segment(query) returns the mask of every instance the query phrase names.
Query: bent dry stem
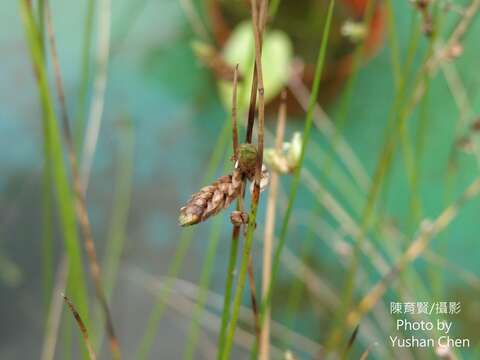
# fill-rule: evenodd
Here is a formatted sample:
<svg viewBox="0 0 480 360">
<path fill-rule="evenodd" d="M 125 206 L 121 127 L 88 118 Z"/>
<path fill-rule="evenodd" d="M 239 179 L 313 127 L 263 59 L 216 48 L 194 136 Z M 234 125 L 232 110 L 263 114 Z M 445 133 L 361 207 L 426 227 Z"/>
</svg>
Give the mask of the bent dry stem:
<svg viewBox="0 0 480 360">
<path fill-rule="evenodd" d="M 271 263 L 273 242 L 275 225 L 276 205 L 279 176 L 274 170 L 271 175 L 269 195 L 268 193 L 265 227 L 264 238 L 263 261 L 262 278 L 262 297 L 267 295 L 271 277 Z M 279 109 L 276 134 L 275 147 L 275 151 L 281 151 L 284 135 L 286 119 L 286 92 L 284 91 L 281 97 L 281 103 Z M 269 348 L 270 336 L 270 311 L 267 309 L 265 321 L 261 328 L 260 341 L 260 360 L 268 360 L 270 356 Z"/>
</svg>

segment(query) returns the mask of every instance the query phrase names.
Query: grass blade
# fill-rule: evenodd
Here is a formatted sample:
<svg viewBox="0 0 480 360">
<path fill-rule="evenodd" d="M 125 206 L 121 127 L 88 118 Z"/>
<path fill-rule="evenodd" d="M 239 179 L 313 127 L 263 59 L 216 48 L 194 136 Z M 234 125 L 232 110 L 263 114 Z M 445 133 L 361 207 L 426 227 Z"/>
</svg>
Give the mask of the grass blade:
<svg viewBox="0 0 480 360">
<path fill-rule="evenodd" d="M 38 31 L 27 0 L 19 0 L 20 12 L 25 30 L 34 68 L 42 109 L 45 115 L 43 127 L 49 141 L 45 145 L 52 163 L 52 174 L 63 238 L 70 264 L 69 284 L 73 298 L 88 324 L 88 309 L 87 294 L 83 272 L 81 257 L 73 205 L 73 199 L 64 162 L 59 129 L 48 84 L 45 65 L 40 44 Z"/>
</svg>

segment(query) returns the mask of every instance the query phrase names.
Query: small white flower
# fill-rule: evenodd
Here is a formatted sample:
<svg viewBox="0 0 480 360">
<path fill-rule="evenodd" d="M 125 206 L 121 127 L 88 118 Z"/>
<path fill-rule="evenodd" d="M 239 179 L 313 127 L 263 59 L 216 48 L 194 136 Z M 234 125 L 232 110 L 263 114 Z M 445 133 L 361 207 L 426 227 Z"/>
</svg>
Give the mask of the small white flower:
<svg viewBox="0 0 480 360">
<path fill-rule="evenodd" d="M 303 144 L 302 136 L 300 132 L 295 132 L 292 137 L 292 141 L 284 143 L 281 151 L 271 148 L 266 149 L 264 153 L 264 162 L 269 166 L 275 171 L 281 174 L 285 174 L 292 173 L 297 167 L 300 160 L 301 152 Z"/>
</svg>

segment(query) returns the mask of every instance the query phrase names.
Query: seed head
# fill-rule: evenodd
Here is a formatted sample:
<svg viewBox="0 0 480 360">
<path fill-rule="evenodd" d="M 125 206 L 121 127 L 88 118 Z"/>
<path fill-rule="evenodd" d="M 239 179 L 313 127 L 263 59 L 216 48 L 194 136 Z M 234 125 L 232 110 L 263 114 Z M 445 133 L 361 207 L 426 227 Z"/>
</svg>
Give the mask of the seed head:
<svg viewBox="0 0 480 360">
<path fill-rule="evenodd" d="M 237 169 L 230 175 L 222 176 L 212 184 L 203 188 L 198 192 L 193 195 L 188 203 L 180 209 L 180 213 L 178 221 L 181 226 L 186 226 L 193 225 L 205 220 L 211 216 L 215 215 L 223 209 L 228 207 L 231 203 L 239 194 L 242 182 L 242 176 L 240 171 Z"/>
</svg>

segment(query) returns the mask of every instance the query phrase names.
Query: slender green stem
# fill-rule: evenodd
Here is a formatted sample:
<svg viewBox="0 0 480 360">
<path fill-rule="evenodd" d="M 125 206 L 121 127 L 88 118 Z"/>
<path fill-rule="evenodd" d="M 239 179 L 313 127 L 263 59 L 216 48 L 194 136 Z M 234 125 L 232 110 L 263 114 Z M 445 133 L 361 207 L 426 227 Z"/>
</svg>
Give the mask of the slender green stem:
<svg viewBox="0 0 480 360">
<path fill-rule="evenodd" d="M 419 196 L 419 187 L 420 173 L 422 169 L 421 165 L 422 165 L 423 154 L 427 132 L 429 116 L 429 112 L 428 110 L 429 104 L 428 97 L 429 91 L 429 87 L 427 83 L 425 93 L 420 106 L 419 120 L 417 126 L 416 134 L 415 151 L 415 165 L 414 163 L 415 170 L 413 174 L 412 183 L 412 188 L 411 197 L 410 201 L 413 202 L 415 196 Z M 414 214 L 416 215 L 413 221 L 418 224 L 421 220 L 422 214 L 421 208 L 418 214 Z"/>
<path fill-rule="evenodd" d="M 345 329 L 346 323 L 343 318 L 347 313 L 353 298 L 355 274 L 359 265 L 359 255 L 361 247 L 366 238 L 366 234 L 370 228 L 378 199 L 384 184 L 385 178 L 389 171 L 395 156 L 395 152 L 398 141 L 398 134 L 405 125 L 408 115 L 408 101 L 410 93 L 407 92 L 407 80 L 409 71 L 404 71 L 405 75 L 395 93 L 395 98 L 391 110 L 388 125 L 385 131 L 385 142 L 375 169 L 374 175 L 369 190 L 366 204 L 362 216 L 360 233 L 355 245 L 351 263 L 345 282 L 342 298 L 342 303 L 336 318 L 336 323 L 332 330 L 326 345 L 327 351 L 334 349 L 338 344 Z M 415 53 L 418 34 L 415 30 L 417 22 L 413 21 L 413 30 L 410 42 L 405 69 L 409 70 L 413 62 L 413 57 Z M 422 66 L 419 74 L 414 82 L 414 90 L 424 80 L 426 75 L 424 70 L 425 66 Z M 423 64 L 425 65 L 430 58 L 432 50 L 432 41 Z"/>
<path fill-rule="evenodd" d="M 330 0 L 328 11 L 316 65 L 314 80 L 305 121 L 303 136 L 303 142 L 298 165 L 293 176 L 290 191 L 287 208 L 282 223 L 277 247 L 274 256 L 272 264 L 272 275 L 270 285 L 266 296 L 262 301 L 262 305 L 260 311 L 260 324 L 262 324 L 265 316 L 266 310 L 270 307 L 273 289 L 279 271 L 281 254 L 286 242 L 286 237 L 288 230 L 289 223 L 301 178 L 301 173 L 312 126 L 314 111 L 319 92 L 320 84 L 330 32 L 331 23 L 335 0 Z M 252 352 L 252 359 L 256 359 L 258 350 L 258 343 L 255 343 Z"/>
<path fill-rule="evenodd" d="M 106 244 L 105 257 L 103 261 L 104 274 L 105 294 L 107 301 L 110 301 L 116 283 L 119 266 L 126 238 L 126 228 L 130 206 L 130 200 L 132 188 L 132 180 L 134 161 L 134 149 L 135 145 L 133 123 L 128 116 L 121 124 L 119 133 L 118 146 L 119 150 L 117 163 L 118 169 L 115 176 L 116 182 L 114 185 L 114 202 L 112 208 L 112 214 Z M 101 308 L 97 305 L 93 315 L 94 323 L 92 335 L 95 350 L 98 354 L 101 348 L 104 336 L 103 327 L 103 320 L 101 314 Z"/>
<path fill-rule="evenodd" d="M 219 352 L 218 350 L 217 358 L 220 359 L 221 354 L 220 349 L 223 349 L 225 344 L 225 339 L 228 322 L 230 314 L 230 306 L 232 291 L 234 275 L 235 268 L 237 257 L 240 230 L 240 226 L 234 226 L 232 230 L 232 238 L 230 250 L 226 281 L 224 297 L 224 301 L 222 314 L 221 321 L 221 327 L 219 335 L 218 346 Z"/>
<path fill-rule="evenodd" d="M 42 176 L 42 241 L 43 283 L 45 314 L 48 314 L 48 307 L 51 301 L 51 297 L 53 286 L 53 266 L 54 268 L 53 259 L 53 208 L 52 173 L 52 161 L 50 157 L 49 144 L 50 142 L 49 133 L 44 125 L 43 130 L 43 138 L 44 144 L 43 148 L 44 154 L 44 160 Z M 45 52 L 45 0 L 40 0 L 38 4 L 38 20 L 40 45 L 44 61 L 46 61 Z M 47 114 L 42 110 L 42 122 L 45 123 Z"/>
<path fill-rule="evenodd" d="M 397 34 L 396 29 L 396 25 L 392 0 L 386 0 L 386 7 L 388 20 L 387 22 L 389 43 L 393 76 L 394 80 L 395 88 L 399 88 L 398 87 L 400 83 L 402 74 L 401 67 L 399 62 L 400 58 L 400 53 Z"/>
<path fill-rule="evenodd" d="M 219 349 L 220 354 L 219 358 L 223 360 L 229 359 L 231 350 L 233 345 L 233 340 L 236 328 L 243 292 L 247 274 L 252 244 L 258 206 L 258 202 L 252 202 L 248 225 L 247 229 L 247 233 L 245 241 L 239 275 L 233 303 L 232 314 L 226 340 L 223 347 Z"/>
<path fill-rule="evenodd" d="M 270 2 L 268 11 L 269 15 L 270 18 L 274 18 L 276 16 L 281 0 L 271 0 Z"/>
<path fill-rule="evenodd" d="M 64 161 L 60 131 L 58 127 L 58 120 L 54 110 L 52 96 L 49 88 L 45 63 L 39 32 L 27 0 L 19 0 L 20 11 L 31 55 L 43 115 L 43 129 L 45 136 L 45 150 L 51 163 L 51 177 L 54 186 L 62 234 L 69 262 L 69 276 L 68 281 L 70 293 L 83 317 L 85 322 L 89 324 L 88 299 L 82 264 L 81 253 L 77 231 L 77 227 L 74 208 L 74 201 Z M 84 358 L 88 358 L 87 352 L 83 351 Z"/>
<path fill-rule="evenodd" d="M 133 122 L 128 118 L 122 126 L 119 142 L 118 171 L 117 177 L 118 183 L 115 189 L 115 202 L 113 208 L 112 218 L 108 236 L 105 254 L 105 290 L 107 297 L 111 297 L 114 286 L 125 239 L 126 226 L 130 204 L 130 198 L 132 187 L 132 180 L 134 161 L 134 149 L 135 147 Z"/>
<path fill-rule="evenodd" d="M 218 349 L 222 349 L 224 345 L 227 326 L 230 313 L 231 292 L 232 292 L 234 273 L 238 249 L 238 242 L 241 226 L 235 223 L 232 228 L 232 236 L 229 260 L 228 264 L 224 300 L 221 321 L 221 327 L 218 339 Z M 235 68 L 233 85 L 232 98 L 231 121 L 232 119 L 232 137 L 233 157 L 236 162 L 239 157 L 238 128 L 237 94 L 238 80 L 238 63 Z M 236 204 L 236 211 L 243 211 L 244 185 L 246 180 L 243 180 L 240 191 L 240 195 L 237 199 Z M 221 355 L 219 350 L 217 350 L 217 359 Z M 243 87 L 243 91 L 245 91 L 246 87 Z"/>
<path fill-rule="evenodd" d="M 73 298 L 86 323 L 89 319 L 86 287 L 82 268 L 81 253 L 79 245 L 72 195 L 65 166 L 60 133 L 47 78 L 46 70 L 38 30 L 27 1 L 19 0 L 20 10 L 33 63 L 42 109 L 45 114 L 43 126 L 49 142 L 45 145 L 52 161 L 52 177 L 54 181 L 58 209 L 62 232 L 70 264 L 69 279 Z"/>
<path fill-rule="evenodd" d="M 120 257 L 122 256 L 123 245 L 125 241 L 125 231 L 130 203 L 130 198 L 132 186 L 132 181 L 134 157 L 134 147 L 135 147 L 133 130 L 131 121 L 128 121 L 122 129 L 120 151 L 118 155 L 118 175 L 115 177 L 119 180 L 115 190 L 115 205 L 113 209 L 112 220 L 107 240 L 105 263 L 105 291 L 109 299 L 115 285 L 115 280 L 118 269 Z"/>
<path fill-rule="evenodd" d="M 87 0 L 84 28 L 81 67 L 81 81 L 77 105 L 75 120 L 75 133 L 76 135 L 75 142 L 77 146 L 77 153 L 81 154 L 79 147 L 82 142 L 85 123 L 87 104 L 87 100 L 88 88 L 90 80 L 91 70 L 91 51 L 92 45 L 93 25 L 95 5 L 95 0 Z"/>
<path fill-rule="evenodd" d="M 48 133 L 44 127 L 44 164 L 42 178 L 42 241 L 43 281 L 44 303 L 45 309 L 47 314 L 51 298 L 53 286 L 53 232 L 53 197 L 51 183 L 52 185 L 52 169 L 49 149 L 47 144 L 49 143 Z"/>
<path fill-rule="evenodd" d="M 39 35 L 42 52 L 46 51 L 45 50 L 45 0 L 38 0 L 37 10 Z"/>
<path fill-rule="evenodd" d="M 351 101 L 353 96 L 353 91 L 355 87 L 358 76 L 358 70 L 363 59 L 366 45 L 366 41 L 362 41 L 356 48 L 353 57 L 351 72 L 351 74 L 348 79 L 344 93 L 342 96 L 341 103 L 339 107 L 339 112 L 336 118 L 337 122 L 338 134 L 341 133 L 347 119 Z M 376 6 L 376 1 L 371 0 L 367 0 L 364 23 L 365 23 L 367 28 L 370 28 Z"/>
<path fill-rule="evenodd" d="M 235 292 L 232 311 L 232 315 L 227 337 L 223 347 L 218 351 L 220 352 L 219 359 L 229 359 L 232 348 L 245 282 L 251 259 L 250 253 L 253 241 L 253 236 L 256 226 L 256 220 L 260 194 L 260 185 L 262 169 L 264 145 L 264 115 L 265 110 L 264 93 L 264 87 L 262 65 L 262 35 L 265 22 L 267 0 L 260 1 L 260 8 L 256 0 L 252 0 L 251 4 L 252 22 L 254 36 L 255 52 L 255 56 L 254 77 L 252 83 L 251 99 L 247 130 L 247 142 L 251 143 L 251 131 L 253 127 L 254 119 L 252 113 L 255 109 L 257 94 L 258 90 L 257 146 L 257 155 L 250 211 L 248 219 L 247 230 L 238 281 Z M 252 297 L 252 307 L 254 319 L 257 320 L 257 314 L 253 296 L 254 292 L 253 287 L 254 286 L 253 275 L 250 274 Z M 257 334 L 256 341 L 259 342 L 259 328 L 257 328 Z"/>
<path fill-rule="evenodd" d="M 44 160 L 42 176 L 42 263 L 43 286 L 44 298 L 45 314 L 48 315 L 48 308 L 50 303 L 53 286 L 53 223 L 53 207 L 52 203 L 53 197 L 51 183 L 52 185 L 52 167 L 48 149 L 48 145 L 50 141 L 45 126 L 43 130 L 44 149 Z M 38 5 L 38 22 L 40 46 L 45 62 L 45 35 L 45 0 L 39 0 Z M 43 110 L 42 114 L 43 122 L 45 122 L 45 113 Z"/>
<path fill-rule="evenodd" d="M 412 16 L 410 28 L 410 33 L 408 43 L 406 56 L 401 79 L 400 77 L 400 82 L 395 89 L 395 101 L 402 96 L 408 80 L 410 76 L 414 59 L 417 52 L 418 42 L 420 35 L 420 29 L 417 15 L 415 11 L 412 11 Z M 386 207 L 388 203 L 389 187 L 391 177 L 389 172 L 387 172 L 383 180 L 384 185 L 383 186 L 381 197 L 382 200 L 378 210 L 379 216 L 377 223 L 382 223 L 386 212 Z M 384 133 L 384 138 L 386 138 L 394 125 L 396 108 L 393 108 L 391 112 L 387 126 Z M 378 245 L 385 244 L 382 240 Z M 376 181 L 375 177 L 373 180 Z"/>
<path fill-rule="evenodd" d="M 341 97 L 335 124 L 336 131 L 331 141 L 332 149 L 337 149 L 348 115 L 350 105 L 358 75 L 358 70 L 364 57 L 366 45 L 366 40 L 357 45 L 352 56 L 350 75 L 347 81 L 342 97 Z M 367 6 L 365 12 L 365 17 L 364 22 L 367 28 L 370 28 L 375 10 L 375 1 L 371 0 L 368 0 Z M 326 158 L 324 162 L 325 173 L 329 173 L 333 162 L 333 155 Z M 359 179 L 353 178 L 360 184 Z"/>
</svg>

